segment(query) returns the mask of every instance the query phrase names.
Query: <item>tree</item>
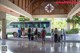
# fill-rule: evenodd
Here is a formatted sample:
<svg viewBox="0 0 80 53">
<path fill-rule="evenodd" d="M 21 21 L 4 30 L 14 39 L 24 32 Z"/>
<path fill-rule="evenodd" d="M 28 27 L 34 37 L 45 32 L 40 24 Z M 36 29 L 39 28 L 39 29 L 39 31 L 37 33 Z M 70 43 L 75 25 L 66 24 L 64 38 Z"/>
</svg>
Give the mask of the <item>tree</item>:
<svg viewBox="0 0 80 53">
<path fill-rule="evenodd" d="M 47 21 L 49 19 L 45 18 L 44 17 L 44 21 Z"/>
<path fill-rule="evenodd" d="M 20 15 L 19 19 L 18 17 L 19 21 L 25 21 L 25 20 L 24 16 Z"/>
<path fill-rule="evenodd" d="M 73 29 L 77 26 L 75 25 L 80 23 L 80 17 L 75 15 L 71 18 L 73 19 L 68 19 L 67 20 L 66 19 L 67 23 L 72 23 L 73 25 Z"/>
<path fill-rule="evenodd" d="M 54 25 L 53 23 L 54 27 L 54 28 L 63 29 L 65 26 L 66 28 L 66 21 L 64 20 L 65 21 L 59 20 L 54 20 Z"/>
<path fill-rule="evenodd" d="M 24 16 L 20 15 L 19 20 L 20 21 L 24 22 L 25 21 L 30 21 L 30 19 Z"/>
<path fill-rule="evenodd" d="M 38 18 L 34 18 L 35 22 L 36 21 L 40 20 Z"/>
</svg>

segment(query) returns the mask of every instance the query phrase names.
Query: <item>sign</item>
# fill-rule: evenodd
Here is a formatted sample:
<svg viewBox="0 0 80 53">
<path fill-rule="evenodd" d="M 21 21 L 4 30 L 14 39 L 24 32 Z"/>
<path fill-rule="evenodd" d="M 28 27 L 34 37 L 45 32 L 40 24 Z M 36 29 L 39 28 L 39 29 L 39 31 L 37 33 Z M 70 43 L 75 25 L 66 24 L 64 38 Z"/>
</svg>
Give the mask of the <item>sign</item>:
<svg viewBox="0 0 80 53">
<path fill-rule="evenodd" d="M 7 52 L 7 46 L 5 45 L 0 45 L 0 48 L 1 52 Z"/>
<path fill-rule="evenodd" d="M 80 2 L 78 2 L 75 0 L 76 1 L 72 0 L 67 1 L 69 0 L 65 0 L 63 1 L 57 1 L 54 3 L 59 4 L 80 4 Z"/>
</svg>

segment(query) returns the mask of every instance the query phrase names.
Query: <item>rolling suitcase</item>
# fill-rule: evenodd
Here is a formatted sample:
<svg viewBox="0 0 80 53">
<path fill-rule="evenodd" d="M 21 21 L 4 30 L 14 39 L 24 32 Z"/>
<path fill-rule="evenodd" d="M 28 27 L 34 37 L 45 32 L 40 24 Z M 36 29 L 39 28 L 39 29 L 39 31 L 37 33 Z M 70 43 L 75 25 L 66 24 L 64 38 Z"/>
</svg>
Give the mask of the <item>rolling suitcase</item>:
<svg viewBox="0 0 80 53">
<path fill-rule="evenodd" d="M 32 34 L 31 36 L 31 40 L 34 40 L 34 38 Z"/>
</svg>

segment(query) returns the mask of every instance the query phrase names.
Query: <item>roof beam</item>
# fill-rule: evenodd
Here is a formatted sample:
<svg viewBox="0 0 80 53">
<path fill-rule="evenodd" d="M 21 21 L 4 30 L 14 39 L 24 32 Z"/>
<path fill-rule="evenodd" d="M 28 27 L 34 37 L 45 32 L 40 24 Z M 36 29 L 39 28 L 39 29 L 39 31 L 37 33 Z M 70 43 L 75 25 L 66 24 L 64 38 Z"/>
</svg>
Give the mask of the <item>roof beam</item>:
<svg viewBox="0 0 80 53">
<path fill-rule="evenodd" d="M 27 8 L 35 2 L 35 0 L 32 0 L 28 6 L 27 4 L 27 7 L 25 8 Z"/>
<path fill-rule="evenodd" d="M 39 2 L 35 8 L 33 9 L 32 14 L 36 9 L 40 8 L 40 7 L 44 0 L 39 0 Z M 36 5 L 36 4 L 35 3 L 35 5 Z"/>
<path fill-rule="evenodd" d="M 80 4 L 76 4 L 72 10 L 68 13 L 68 17 L 70 17 L 70 18 L 80 11 Z"/>
<path fill-rule="evenodd" d="M 20 8 L 14 4 L 12 3 L 8 0 L 0 0 L 0 5 L 5 7 L 6 8 L 7 8 L 19 14 L 27 17 L 32 18 L 32 15 Z"/>
</svg>

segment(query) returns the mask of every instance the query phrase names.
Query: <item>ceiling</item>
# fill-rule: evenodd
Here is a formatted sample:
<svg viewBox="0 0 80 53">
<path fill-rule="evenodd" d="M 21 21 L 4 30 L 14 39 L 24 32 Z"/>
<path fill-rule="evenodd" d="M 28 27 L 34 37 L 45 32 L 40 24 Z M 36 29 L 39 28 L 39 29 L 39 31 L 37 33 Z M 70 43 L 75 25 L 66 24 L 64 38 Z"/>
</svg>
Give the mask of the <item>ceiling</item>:
<svg viewBox="0 0 80 53">
<path fill-rule="evenodd" d="M 5 6 L 0 6 L 0 11 L 3 11 L 4 12 L 12 15 L 18 17 L 21 15 L 11 10 L 4 7 Z"/>
<path fill-rule="evenodd" d="M 47 15 L 60 14 L 68 14 L 75 5 L 76 4 L 56 4 L 55 2 L 59 1 L 63 1 L 65 0 L 8 0 L 10 1 L 14 4 L 18 6 L 24 10 L 28 12 L 33 15 Z M 47 4 L 49 4 L 50 3 L 54 6 L 54 10 L 50 13 L 46 12 L 45 9 L 44 9 Z M 70 1 L 71 0 L 67 0 L 65 1 Z M 78 0 L 73 0 L 76 1 Z"/>
</svg>

